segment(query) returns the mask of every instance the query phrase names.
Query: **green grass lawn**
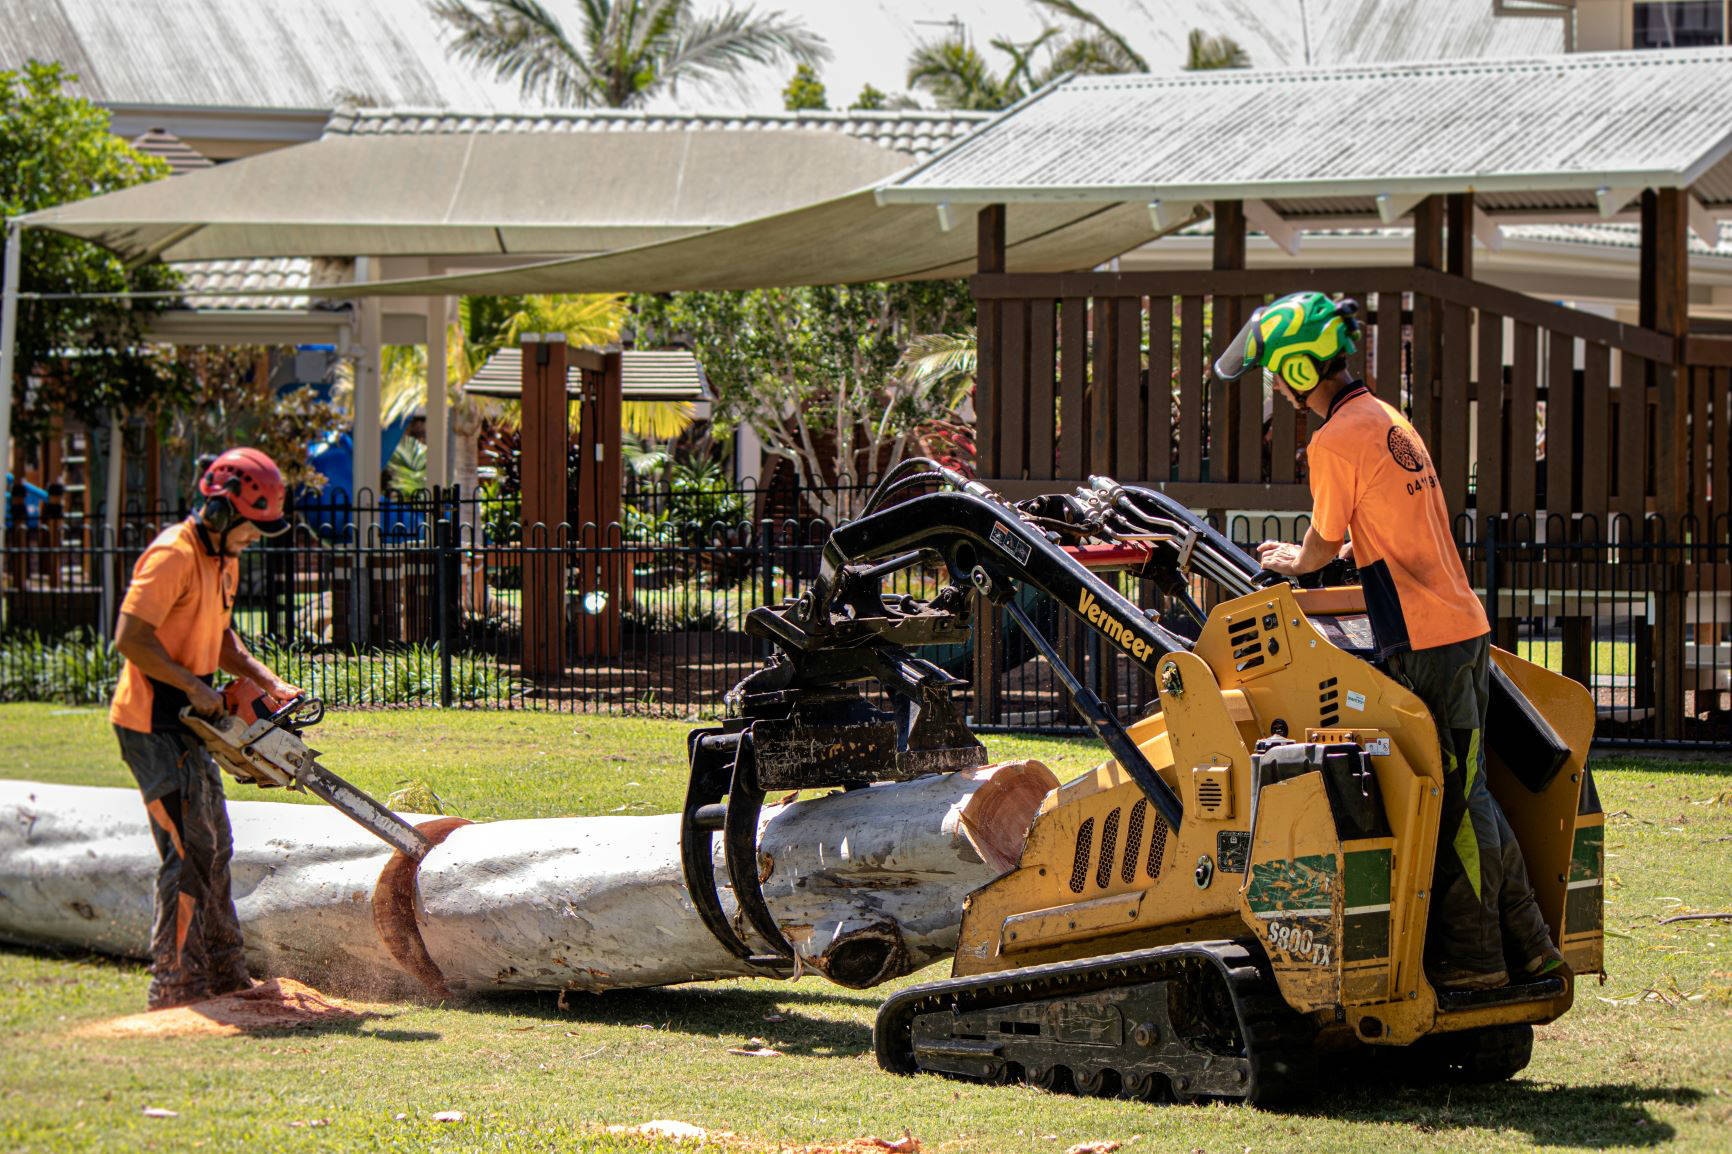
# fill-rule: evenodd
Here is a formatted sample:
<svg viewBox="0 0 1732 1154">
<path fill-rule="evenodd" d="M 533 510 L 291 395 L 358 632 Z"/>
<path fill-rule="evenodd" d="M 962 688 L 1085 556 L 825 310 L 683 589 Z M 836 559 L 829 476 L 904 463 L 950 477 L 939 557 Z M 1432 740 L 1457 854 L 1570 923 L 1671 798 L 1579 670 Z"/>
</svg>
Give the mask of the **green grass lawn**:
<svg viewBox="0 0 1732 1154">
<path fill-rule="evenodd" d="M 738 1132 L 762 1147 L 912 1131 L 932 1150 L 1060 1153 L 1080 1140 L 1117 1139 L 1135 1151 L 1518 1150 L 1537 1146 L 1729 1150 L 1732 1132 L 1732 923 L 1656 923 L 1674 911 L 1732 909 L 1732 766 L 1697 762 L 1603 758 L 1596 773 L 1608 814 L 1608 982 L 1582 985 L 1574 1011 L 1540 1032 L 1533 1064 L 1512 1083 L 1474 1088 L 1360 1086 L 1323 1072 L 1330 1090 L 1306 1111 L 1279 1114 L 1232 1107 L 1159 1107 L 882 1074 L 870 1053 L 870 1022 L 886 990 L 852 993 L 822 982 L 743 981 L 557 1000 L 554 994 L 384 1007 L 385 1016 L 335 1030 L 225 1039 L 96 1041 L 73 1036 L 81 1024 L 141 1009 L 147 976 L 138 964 L 0 948 L 0 1149 L 647 1149 L 645 1142 L 607 1135 L 606 1126 L 666 1117 Z M 479 819 L 676 810 L 684 787 L 684 727 L 678 723 L 523 713 L 390 711 L 333 714 L 319 735 L 330 766 L 381 796 L 415 780 L 438 792 L 448 811 Z M 102 711 L 15 704 L 0 709 L 0 776 L 80 784 L 130 785 Z M 1099 759 L 1088 741 L 989 738 L 994 756 L 1040 756 L 1066 777 Z M 753 1036 L 768 1039 L 785 1058 L 741 1058 L 726 1051 Z M 463 1123 L 432 1123 L 439 1110 L 464 1110 Z M 179 1111 L 173 1120 L 143 1117 L 151 1105 Z"/>
</svg>

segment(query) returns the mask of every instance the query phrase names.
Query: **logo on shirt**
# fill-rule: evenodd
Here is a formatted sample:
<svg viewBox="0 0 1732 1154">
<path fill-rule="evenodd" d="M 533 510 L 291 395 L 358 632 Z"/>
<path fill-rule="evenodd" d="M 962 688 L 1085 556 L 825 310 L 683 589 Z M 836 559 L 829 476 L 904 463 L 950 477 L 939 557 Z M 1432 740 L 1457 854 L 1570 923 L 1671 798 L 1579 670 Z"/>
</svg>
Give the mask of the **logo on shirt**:
<svg viewBox="0 0 1732 1154">
<path fill-rule="evenodd" d="M 1427 465 L 1424 452 L 1421 446 L 1399 426 L 1393 425 L 1388 429 L 1387 446 L 1393 459 L 1400 467 L 1409 472 L 1421 472 Z"/>
</svg>

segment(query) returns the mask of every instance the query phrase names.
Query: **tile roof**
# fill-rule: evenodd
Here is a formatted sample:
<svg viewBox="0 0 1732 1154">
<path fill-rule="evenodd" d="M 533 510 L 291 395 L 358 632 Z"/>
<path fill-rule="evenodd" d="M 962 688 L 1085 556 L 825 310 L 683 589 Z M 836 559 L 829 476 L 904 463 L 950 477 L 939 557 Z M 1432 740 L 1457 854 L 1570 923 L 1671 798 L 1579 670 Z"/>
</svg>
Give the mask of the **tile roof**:
<svg viewBox="0 0 1732 1154">
<path fill-rule="evenodd" d="M 491 113 L 419 108 L 338 109 L 326 127 L 326 134 L 356 136 L 531 133 L 639 133 L 698 131 L 732 131 L 766 133 L 801 131 L 833 132 L 864 140 L 920 160 L 963 138 L 991 117 L 990 113 L 922 110 L 868 111 L 810 111 L 774 113 L 700 112 L 661 113 L 611 109 L 502 112 Z"/>
<path fill-rule="evenodd" d="M 173 262 L 170 267 L 180 274 L 186 293 L 184 300 L 186 308 L 223 311 L 304 310 L 314 307 L 313 302 L 298 293 L 311 283 L 313 260 L 306 258 L 257 258 L 249 259 Z M 222 291 L 264 291 L 273 295 L 234 297 L 211 295 Z"/>
</svg>

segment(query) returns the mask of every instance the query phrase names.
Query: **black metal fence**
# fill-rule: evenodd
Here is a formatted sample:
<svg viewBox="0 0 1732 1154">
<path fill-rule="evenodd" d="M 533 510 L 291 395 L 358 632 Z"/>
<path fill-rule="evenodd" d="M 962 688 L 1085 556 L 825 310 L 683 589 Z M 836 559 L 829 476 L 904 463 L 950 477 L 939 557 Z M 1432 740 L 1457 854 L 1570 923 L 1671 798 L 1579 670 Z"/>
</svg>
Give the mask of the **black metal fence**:
<svg viewBox="0 0 1732 1154">
<path fill-rule="evenodd" d="M 234 623 L 267 665 L 335 705 L 523 708 L 695 717 L 718 714 L 728 690 L 767 656 L 766 644 L 743 631 L 751 608 L 799 596 L 816 573 L 831 523 L 856 509 L 866 487 L 711 487 L 700 492 L 640 489 L 621 524 L 521 531 L 515 503 L 448 490 L 392 501 L 328 498 L 300 505 L 294 532 L 248 551 L 243 560 Z M 1458 536 L 1473 581 L 1484 592 L 1499 644 L 1589 686 L 1599 715 L 1598 738 L 1607 743 L 1732 746 L 1732 537 L 1727 523 L 1500 521 L 1478 529 L 1464 518 Z M 4 541 L 0 699 L 99 703 L 109 694 L 120 663 L 107 642 L 133 563 L 151 539 L 185 510 L 129 511 L 116 531 L 43 518 L 11 525 Z M 1048 666 L 1007 619 L 994 622 L 988 656 L 977 662 L 973 641 L 927 654 L 974 685 L 969 705 L 978 727 L 1067 732 L 1080 727 Z M 1120 654 L 1103 657 L 1097 638 L 1052 607 L 1036 618 L 1074 667 L 1128 718 L 1156 696 L 1145 675 Z M 1233 517 L 1226 531 L 1244 544 L 1302 533 L 1304 520 Z M 937 567 L 915 567 L 896 573 L 894 591 L 929 597 L 943 582 Z M 1165 608 L 1155 589 L 1126 574 L 1117 578 L 1125 595 L 1153 610 Z"/>
</svg>

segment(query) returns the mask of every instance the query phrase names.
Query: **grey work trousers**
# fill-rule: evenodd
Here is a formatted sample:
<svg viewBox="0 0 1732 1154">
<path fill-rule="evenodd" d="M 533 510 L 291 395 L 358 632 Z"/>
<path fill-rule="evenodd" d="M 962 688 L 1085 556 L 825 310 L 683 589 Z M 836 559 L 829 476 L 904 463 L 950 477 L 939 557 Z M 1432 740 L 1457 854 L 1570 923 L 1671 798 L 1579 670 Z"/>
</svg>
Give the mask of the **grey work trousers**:
<svg viewBox="0 0 1732 1154">
<path fill-rule="evenodd" d="M 219 771 L 201 742 L 185 731 L 143 733 L 116 726 L 122 756 L 140 786 L 161 863 L 156 880 L 150 949 L 152 978 L 146 1000 L 152 1010 L 247 988 L 250 984 L 238 918 L 232 898 L 229 865 L 234 846 Z"/>
<path fill-rule="evenodd" d="M 1506 955 L 1524 967 L 1552 949 L 1550 936 L 1534 896 L 1520 846 L 1502 810 L 1487 788 L 1482 734 L 1490 692 L 1490 654 L 1489 636 L 1401 654 L 1389 660 L 1390 673 L 1424 701 L 1438 728 L 1443 755 L 1445 783 L 1427 937 L 1426 964 L 1436 974 L 1488 977 L 1507 973 Z"/>
</svg>

